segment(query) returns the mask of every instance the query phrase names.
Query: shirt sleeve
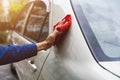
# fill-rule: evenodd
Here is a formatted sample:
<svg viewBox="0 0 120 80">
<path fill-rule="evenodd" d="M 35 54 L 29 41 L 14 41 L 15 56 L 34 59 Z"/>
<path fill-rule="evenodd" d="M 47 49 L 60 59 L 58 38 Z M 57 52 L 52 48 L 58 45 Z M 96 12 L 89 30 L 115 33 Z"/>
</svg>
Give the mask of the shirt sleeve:
<svg viewBox="0 0 120 80">
<path fill-rule="evenodd" d="M 4 46 L 0 46 L 0 65 L 2 65 L 15 62 L 20 61 L 24 59 L 29 58 L 33 56 L 37 55 L 37 46 L 34 44 L 27 44 L 23 45 L 12 45 Z"/>
</svg>

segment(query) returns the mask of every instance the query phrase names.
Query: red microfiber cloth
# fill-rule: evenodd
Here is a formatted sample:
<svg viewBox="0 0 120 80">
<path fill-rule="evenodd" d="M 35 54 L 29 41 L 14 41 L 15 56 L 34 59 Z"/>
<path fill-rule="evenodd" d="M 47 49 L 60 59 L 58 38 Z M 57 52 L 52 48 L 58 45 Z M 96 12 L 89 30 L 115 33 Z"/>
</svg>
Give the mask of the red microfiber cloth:
<svg viewBox="0 0 120 80">
<path fill-rule="evenodd" d="M 68 30 L 70 26 L 71 22 L 72 19 L 70 14 L 67 14 L 62 20 L 53 26 L 53 30 L 55 30 L 56 27 L 63 31 Z M 64 21 L 63 25 L 62 25 L 58 27 L 56 26 L 62 21 Z"/>
</svg>

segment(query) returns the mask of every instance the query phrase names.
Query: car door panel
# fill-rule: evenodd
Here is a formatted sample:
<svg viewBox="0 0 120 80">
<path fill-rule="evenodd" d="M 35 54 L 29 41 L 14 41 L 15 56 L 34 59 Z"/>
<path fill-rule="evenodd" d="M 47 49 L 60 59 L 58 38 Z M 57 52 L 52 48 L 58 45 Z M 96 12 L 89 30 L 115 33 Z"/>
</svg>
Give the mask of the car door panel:
<svg viewBox="0 0 120 80">
<path fill-rule="evenodd" d="M 49 54 L 47 54 L 49 50 L 45 51 L 43 51 L 39 52 L 37 56 L 27 59 L 24 60 L 13 64 L 15 65 L 17 69 L 16 69 L 19 76 L 20 76 L 21 80 L 37 80 L 38 77 L 41 70 L 42 66 L 43 65 L 47 55 Z M 30 61 L 33 60 L 34 60 L 34 63 L 32 63 L 36 66 L 36 70 L 33 70 L 32 66 L 29 64 L 29 60 Z"/>
<path fill-rule="evenodd" d="M 26 40 L 23 36 L 18 33 L 14 31 L 12 34 L 12 43 L 18 45 L 22 45 L 28 43 L 32 43 L 30 41 Z"/>
</svg>

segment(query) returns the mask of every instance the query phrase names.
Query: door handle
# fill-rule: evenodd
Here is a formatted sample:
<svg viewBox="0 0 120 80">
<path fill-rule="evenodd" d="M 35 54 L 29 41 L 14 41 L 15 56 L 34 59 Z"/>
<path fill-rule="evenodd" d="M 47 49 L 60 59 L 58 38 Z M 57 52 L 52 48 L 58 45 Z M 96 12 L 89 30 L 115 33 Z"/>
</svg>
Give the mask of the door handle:
<svg viewBox="0 0 120 80">
<path fill-rule="evenodd" d="M 35 72 L 37 69 L 36 64 L 35 66 L 34 61 L 29 60 L 28 62 L 28 66 L 29 65 L 32 72 Z"/>
</svg>

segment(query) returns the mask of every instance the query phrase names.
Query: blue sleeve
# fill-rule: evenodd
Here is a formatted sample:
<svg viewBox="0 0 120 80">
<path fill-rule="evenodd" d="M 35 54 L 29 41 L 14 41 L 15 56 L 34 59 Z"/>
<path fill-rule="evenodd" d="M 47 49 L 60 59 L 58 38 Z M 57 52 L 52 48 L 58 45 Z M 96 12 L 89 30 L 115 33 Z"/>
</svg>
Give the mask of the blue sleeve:
<svg viewBox="0 0 120 80">
<path fill-rule="evenodd" d="M 4 46 L 0 46 L 0 65 L 6 64 L 19 61 L 24 59 L 29 58 L 33 56 L 37 55 L 37 46 L 34 44 L 27 44 L 23 45 L 19 46 L 21 45 L 17 46 L 19 45 L 12 45 Z"/>
</svg>

